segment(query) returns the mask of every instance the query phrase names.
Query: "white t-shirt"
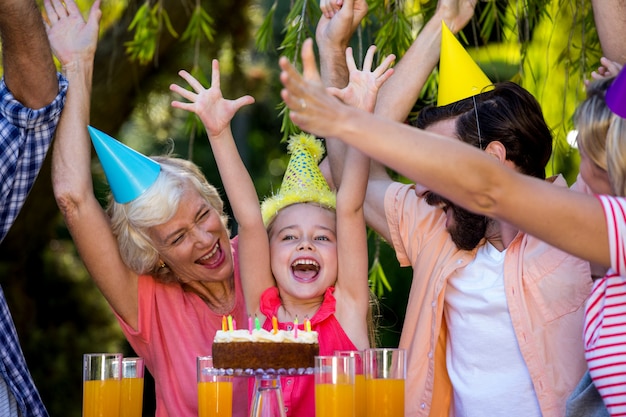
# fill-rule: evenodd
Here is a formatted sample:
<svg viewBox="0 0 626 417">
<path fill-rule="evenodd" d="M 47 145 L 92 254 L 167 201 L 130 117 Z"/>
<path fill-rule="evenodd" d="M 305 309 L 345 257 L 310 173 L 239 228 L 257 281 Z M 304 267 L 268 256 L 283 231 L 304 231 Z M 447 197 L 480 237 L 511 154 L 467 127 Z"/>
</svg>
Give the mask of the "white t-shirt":
<svg viewBox="0 0 626 417">
<path fill-rule="evenodd" d="M 594 281 L 592 293 L 587 303 L 585 314 L 585 330 L 584 334 L 585 352 L 591 378 L 602 397 L 611 415 L 626 415 L 626 199 L 604 196 L 599 196 L 605 212 L 611 257 L 611 267 L 604 278 Z"/>
<path fill-rule="evenodd" d="M 3 377 L 0 374 L 0 416 L 7 417 L 20 417 L 20 413 L 19 415 L 17 405 L 15 398 L 12 393 L 9 389 Z"/>
<path fill-rule="evenodd" d="M 475 259 L 463 269 L 459 270 L 449 279 L 445 294 L 445 316 L 448 329 L 447 354 L 447 368 L 454 390 L 453 413 L 454 417 L 467 416 L 485 417 L 542 416 L 527 367 L 520 351 L 509 314 L 504 288 L 503 268 L 506 251 L 501 252 L 488 242 L 478 249 Z"/>
</svg>

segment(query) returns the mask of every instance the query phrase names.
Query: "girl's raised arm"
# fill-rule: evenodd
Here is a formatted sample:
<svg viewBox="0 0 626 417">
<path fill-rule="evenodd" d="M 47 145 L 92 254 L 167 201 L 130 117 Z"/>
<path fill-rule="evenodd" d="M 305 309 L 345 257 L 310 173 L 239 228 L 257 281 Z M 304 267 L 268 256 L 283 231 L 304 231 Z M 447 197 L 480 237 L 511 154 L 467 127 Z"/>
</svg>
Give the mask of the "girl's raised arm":
<svg viewBox="0 0 626 417">
<path fill-rule="evenodd" d="M 244 295 L 249 315 L 259 313 L 260 296 L 265 289 L 275 284 L 270 267 L 269 242 L 262 218 L 257 194 L 252 180 L 240 156 L 233 137 L 230 123 L 236 112 L 242 107 L 254 103 L 252 96 L 244 96 L 234 100 L 227 100 L 223 98 L 220 86 L 219 62 L 213 59 L 212 66 L 212 86 L 207 90 L 192 75 L 185 71 L 180 71 L 179 75 L 192 87 L 193 92 L 174 84 L 169 88 L 190 102 L 173 101 L 171 106 L 198 114 L 205 126 L 222 181 L 238 227 L 239 245 L 238 258 Z"/>
<path fill-rule="evenodd" d="M 351 169 L 344 169 L 337 193 L 337 206 L 336 210 L 338 263 L 338 274 L 335 293 L 337 299 L 336 316 L 349 337 L 360 350 L 369 347 L 367 320 L 370 294 L 368 279 L 369 264 L 368 259 L 367 232 L 363 210 L 363 206 L 367 185 L 370 160 L 365 154 L 353 147 L 347 147 L 344 164 Z M 371 71 L 376 47 L 371 45 L 365 57 L 362 71 L 358 71 L 350 47 L 346 51 L 346 57 L 350 78 L 348 86 L 341 90 L 332 88 L 328 90 L 348 104 L 371 112 L 375 109 L 377 91 L 394 72 L 389 67 L 395 58 L 393 55 L 389 56 L 375 69 Z M 337 139 L 328 139 L 329 154 L 333 149 L 333 144 Z"/>
</svg>

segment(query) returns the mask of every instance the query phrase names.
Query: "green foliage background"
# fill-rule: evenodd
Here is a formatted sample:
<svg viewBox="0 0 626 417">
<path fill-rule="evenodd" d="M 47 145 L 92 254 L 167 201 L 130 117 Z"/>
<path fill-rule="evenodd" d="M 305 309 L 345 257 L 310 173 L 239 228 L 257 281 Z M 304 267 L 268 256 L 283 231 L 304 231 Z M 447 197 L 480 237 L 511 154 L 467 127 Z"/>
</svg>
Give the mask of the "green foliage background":
<svg viewBox="0 0 626 417">
<path fill-rule="evenodd" d="M 301 42 L 313 35 L 320 5 L 311 0 L 104 0 L 101 39 L 97 52 L 92 107 L 92 124 L 145 154 L 165 153 L 168 149 L 199 164 L 211 182 L 222 187 L 203 128 L 196 119 L 171 109 L 170 83 L 181 82 L 175 72 L 186 68 L 208 85 L 211 58 L 220 58 L 224 96 L 228 99 L 251 93 L 257 103 L 241 111 L 233 121 L 233 130 L 243 158 L 254 179 L 260 199 L 279 187 L 287 161 L 283 139 L 296 129 L 289 121 L 280 99 L 277 60 L 282 53 L 297 63 Z M 7 296 L 30 368 L 51 416 L 80 417 L 82 353 L 117 350 L 132 355 L 102 295 L 97 291 L 78 256 L 51 195 L 49 168 L 46 164 L 21 215 L 0 248 L 0 282 Z M 576 177 L 579 155 L 567 142 L 573 111 L 583 96 L 583 80 L 599 64 L 600 51 L 590 3 L 582 0 L 491 0 L 478 2 L 475 18 L 461 34 L 467 49 L 493 81 L 514 80 L 532 92 L 541 103 L 547 120 L 554 133 L 554 155 L 547 169 L 549 174 L 562 173 L 571 183 Z M 392 52 L 401 57 L 437 5 L 435 0 L 370 0 L 370 12 L 353 39 L 354 50 L 361 58 L 369 45 L 376 42 L 381 56 Z M 394 346 L 398 343 L 411 277 L 410 268 L 399 268 L 392 248 L 370 232 L 371 287 L 380 299 L 380 345 Z M 436 98 L 437 74 L 435 70 L 415 107 L 415 112 Z M 98 163 L 94 160 L 95 190 L 101 198 L 109 191 Z M 147 382 L 145 415 L 153 414 L 153 391 Z M 80 0 L 81 10 L 87 10 L 92 1 Z"/>
</svg>

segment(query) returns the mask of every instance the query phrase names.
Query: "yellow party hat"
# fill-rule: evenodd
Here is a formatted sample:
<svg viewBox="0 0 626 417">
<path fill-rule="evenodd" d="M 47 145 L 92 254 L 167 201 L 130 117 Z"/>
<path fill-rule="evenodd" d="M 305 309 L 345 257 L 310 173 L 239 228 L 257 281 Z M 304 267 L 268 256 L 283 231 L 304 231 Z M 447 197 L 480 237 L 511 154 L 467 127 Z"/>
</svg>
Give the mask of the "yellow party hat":
<svg viewBox="0 0 626 417">
<path fill-rule="evenodd" d="M 330 188 L 319 168 L 318 164 L 324 153 L 324 148 L 320 141 L 311 135 L 302 133 L 290 137 L 287 150 L 291 155 L 280 190 L 277 194 L 267 198 L 261 204 L 262 217 L 265 225 L 269 224 L 280 210 L 293 204 L 312 202 L 317 203 L 325 207 L 334 209 L 336 205 L 336 195 Z"/>
<path fill-rule="evenodd" d="M 441 50 L 439 70 L 439 78 L 437 106 L 443 106 L 478 94 L 491 89 L 492 83 L 459 42 L 442 20 L 442 29 Z"/>
</svg>

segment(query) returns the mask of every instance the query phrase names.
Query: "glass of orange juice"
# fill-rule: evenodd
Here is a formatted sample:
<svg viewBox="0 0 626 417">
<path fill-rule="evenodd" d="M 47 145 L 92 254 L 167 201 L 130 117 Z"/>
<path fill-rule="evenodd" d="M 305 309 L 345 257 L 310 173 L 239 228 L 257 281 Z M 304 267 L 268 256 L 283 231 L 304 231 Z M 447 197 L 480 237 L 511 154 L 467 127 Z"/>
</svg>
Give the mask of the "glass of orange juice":
<svg viewBox="0 0 626 417">
<path fill-rule="evenodd" d="M 366 410 L 367 417 L 395 417 L 404 415 L 404 399 L 406 372 L 406 353 L 404 349 L 394 348 L 374 348 L 365 350 L 365 370 L 367 403 Z"/>
<path fill-rule="evenodd" d="M 144 359 L 139 357 L 124 357 L 122 365 L 122 381 L 120 403 L 120 417 L 142 417 L 144 377 Z"/>
<path fill-rule="evenodd" d="M 333 353 L 337 356 L 349 356 L 354 357 L 355 361 L 355 417 L 366 417 L 366 399 L 364 365 L 364 352 L 356 350 L 337 350 Z"/>
<path fill-rule="evenodd" d="M 198 417 L 232 417 L 233 397 L 233 388 L 232 377 L 225 374 L 224 370 L 213 368 L 212 356 L 198 356 L 197 361 L 198 406 Z"/>
<path fill-rule="evenodd" d="M 94 353 L 92 354 L 84 354 L 83 359 L 83 408 L 82 413 L 83 417 L 103 417 L 118 416 L 120 409 L 120 395 L 122 375 L 122 353 Z"/>
<path fill-rule="evenodd" d="M 314 372 L 315 380 L 315 413 L 316 417 L 355 417 L 355 358 L 352 356 L 316 356 Z"/>
</svg>

